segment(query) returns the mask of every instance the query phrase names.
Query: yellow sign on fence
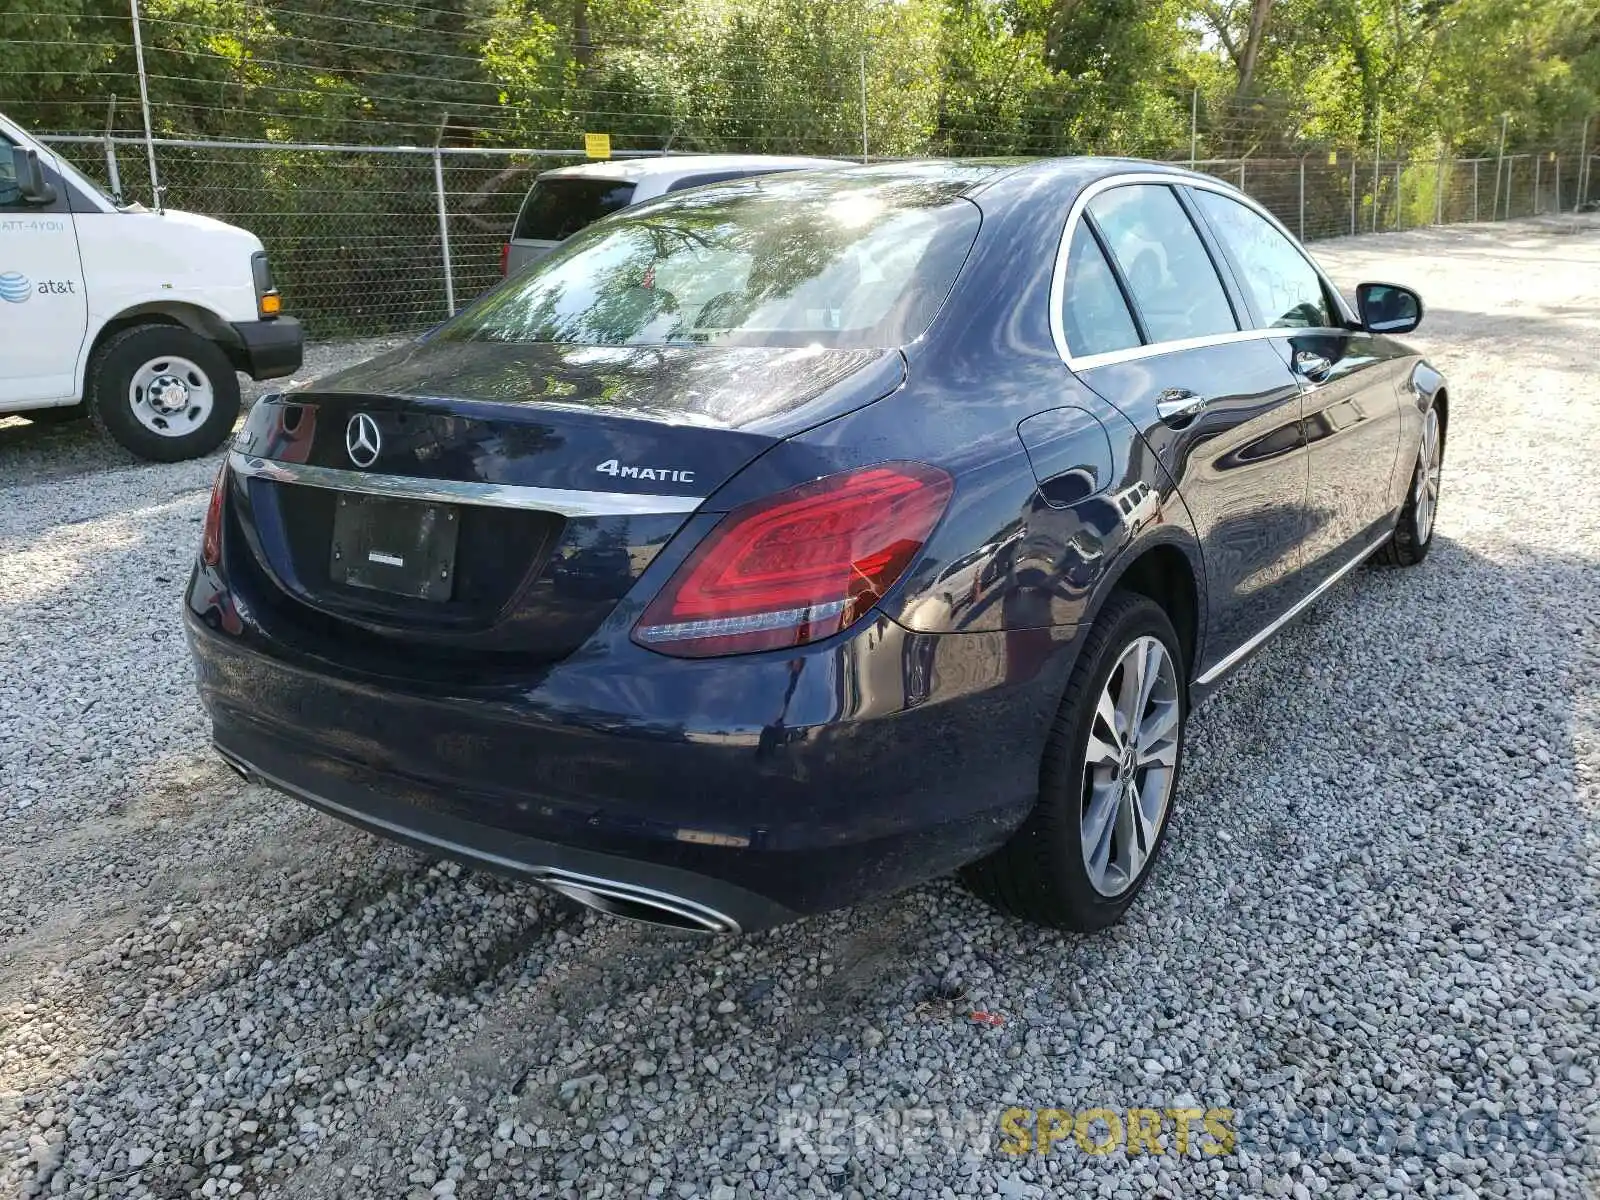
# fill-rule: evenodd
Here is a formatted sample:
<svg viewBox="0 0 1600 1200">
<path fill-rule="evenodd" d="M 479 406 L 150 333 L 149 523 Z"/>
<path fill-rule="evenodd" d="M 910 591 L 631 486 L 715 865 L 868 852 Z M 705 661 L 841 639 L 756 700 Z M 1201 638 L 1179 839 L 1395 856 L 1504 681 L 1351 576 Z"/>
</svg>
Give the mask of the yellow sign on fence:
<svg viewBox="0 0 1600 1200">
<path fill-rule="evenodd" d="M 584 138 L 586 156 L 591 159 L 609 159 L 611 155 L 610 137 L 608 133 L 585 133 Z"/>
<path fill-rule="evenodd" d="M 1333 166 L 1338 165 L 1338 155 L 1336 151 L 1330 151 L 1327 160 L 1328 165 Z"/>
</svg>

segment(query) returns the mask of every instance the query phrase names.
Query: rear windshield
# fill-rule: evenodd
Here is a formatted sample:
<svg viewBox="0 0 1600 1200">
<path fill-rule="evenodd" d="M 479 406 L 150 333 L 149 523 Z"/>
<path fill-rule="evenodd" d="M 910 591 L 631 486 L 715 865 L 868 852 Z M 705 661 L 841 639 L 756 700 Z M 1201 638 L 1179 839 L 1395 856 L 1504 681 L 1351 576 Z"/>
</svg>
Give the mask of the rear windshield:
<svg viewBox="0 0 1600 1200">
<path fill-rule="evenodd" d="M 562 241 L 602 217 L 628 206 L 634 193 L 634 184 L 615 180 L 558 177 L 537 180 L 525 201 L 513 232 L 514 240 Z"/>
<path fill-rule="evenodd" d="M 591 229 L 493 291 L 434 335 L 451 340 L 617 345 L 686 344 L 871 348 L 901 346 L 924 333 L 951 289 L 978 231 L 978 208 L 958 195 L 963 185 L 919 178 L 794 175 L 715 185 L 648 202 Z"/>
</svg>

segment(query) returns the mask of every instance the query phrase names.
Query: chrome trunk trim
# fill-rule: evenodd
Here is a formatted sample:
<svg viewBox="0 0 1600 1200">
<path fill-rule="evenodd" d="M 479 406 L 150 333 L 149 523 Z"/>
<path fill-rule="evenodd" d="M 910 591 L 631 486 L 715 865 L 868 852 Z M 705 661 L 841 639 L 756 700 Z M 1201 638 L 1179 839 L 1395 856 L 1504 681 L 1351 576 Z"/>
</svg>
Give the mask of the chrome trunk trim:
<svg viewBox="0 0 1600 1200">
<path fill-rule="evenodd" d="M 694 512 L 706 497 L 588 491 L 375 474 L 362 471 L 282 462 L 231 451 L 228 457 L 229 466 L 239 476 L 264 478 L 277 482 L 395 498 L 469 505 L 553 512 L 569 517 L 622 516 Z"/>
</svg>

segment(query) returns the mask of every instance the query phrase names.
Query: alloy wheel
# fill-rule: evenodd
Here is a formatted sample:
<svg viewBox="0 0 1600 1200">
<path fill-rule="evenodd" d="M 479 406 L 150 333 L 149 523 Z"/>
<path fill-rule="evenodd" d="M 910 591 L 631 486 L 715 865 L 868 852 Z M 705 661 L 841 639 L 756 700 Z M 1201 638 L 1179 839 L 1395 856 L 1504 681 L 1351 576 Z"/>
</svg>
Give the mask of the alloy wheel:
<svg viewBox="0 0 1600 1200">
<path fill-rule="evenodd" d="M 1441 450 L 1437 412 L 1430 408 L 1426 414 L 1418 468 L 1414 488 L 1414 508 L 1417 543 L 1426 543 L 1430 538 L 1437 504 L 1441 475 Z"/>
<path fill-rule="evenodd" d="M 1154 850 L 1166 817 L 1176 775 L 1180 729 L 1180 706 L 1176 666 L 1164 643 L 1148 634 L 1131 642 L 1119 657 L 1098 698 L 1090 728 L 1082 775 L 1081 838 L 1083 859 L 1089 881 L 1101 896 L 1116 897 L 1135 885 Z"/>
</svg>

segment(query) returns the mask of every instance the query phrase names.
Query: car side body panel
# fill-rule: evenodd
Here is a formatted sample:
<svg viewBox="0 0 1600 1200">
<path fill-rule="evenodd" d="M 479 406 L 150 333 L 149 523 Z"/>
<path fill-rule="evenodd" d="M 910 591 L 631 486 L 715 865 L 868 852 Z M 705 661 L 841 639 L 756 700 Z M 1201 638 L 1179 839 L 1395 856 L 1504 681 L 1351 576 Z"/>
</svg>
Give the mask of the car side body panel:
<svg viewBox="0 0 1600 1200">
<path fill-rule="evenodd" d="M 1128 421 L 1176 485 L 1197 532 L 1207 570 L 1210 620 L 1202 671 L 1295 603 L 1304 589 L 1303 550 L 1308 524 L 1306 509 L 1310 472 L 1301 416 L 1299 388 L 1267 342 L 1258 340 L 1184 350 L 1090 368 L 1080 374 L 1105 397 L 1116 396 Z M 1156 412 L 1160 396 L 1180 388 L 1206 397 L 1205 408 L 1176 428 Z"/>
<path fill-rule="evenodd" d="M 1403 365 L 1400 347 L 1387 339 L 1359 331 L 1313 330 L 1272 339 L 1272 344 L 1289 365 L 1308 360 L 1327 365 L 1317 379 L 1303 382 L 1302 402 L 1307 445 L 1312 464 L 1305 566 L 1314 583 L 1371 541 L 1374 530 L 1392 514 L 1392 477 L 1398 469 L 1401 443 L 1398 376 Z"/>
</svg>

